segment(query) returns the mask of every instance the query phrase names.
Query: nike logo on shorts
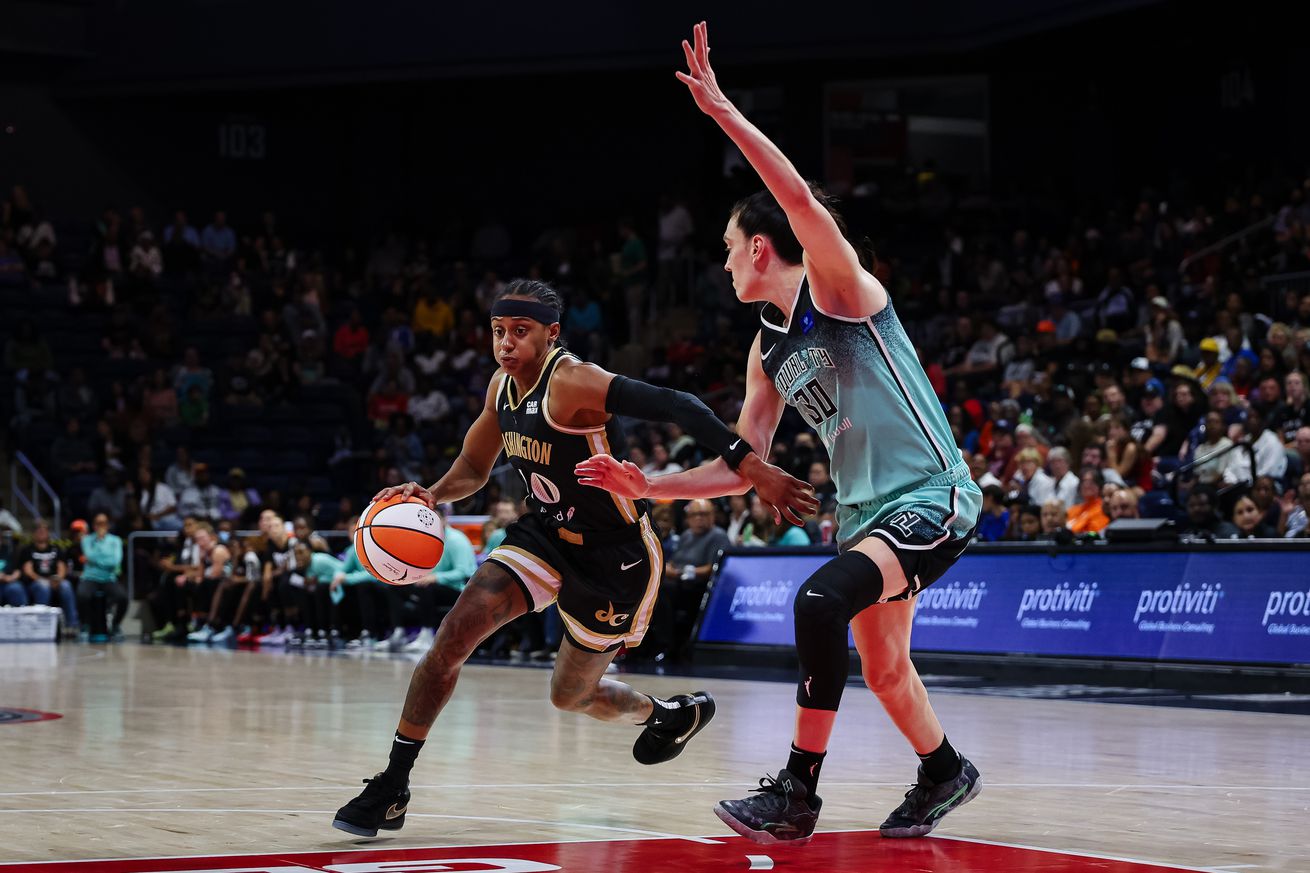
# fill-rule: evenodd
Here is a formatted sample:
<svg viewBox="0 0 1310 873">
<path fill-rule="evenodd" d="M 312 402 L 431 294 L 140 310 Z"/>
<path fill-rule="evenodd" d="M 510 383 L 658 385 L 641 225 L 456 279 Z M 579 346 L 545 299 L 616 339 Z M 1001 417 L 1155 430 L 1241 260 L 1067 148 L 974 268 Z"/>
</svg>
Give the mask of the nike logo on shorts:
<svg viewBox="0 0 1310 873">
<path fill-rule="evenodd" d="M 629 563 L 621 564 L 621 571 L 625 571 L 634 567 L 642 562 L 639 558 L 639 560 Z"/>
</svg>

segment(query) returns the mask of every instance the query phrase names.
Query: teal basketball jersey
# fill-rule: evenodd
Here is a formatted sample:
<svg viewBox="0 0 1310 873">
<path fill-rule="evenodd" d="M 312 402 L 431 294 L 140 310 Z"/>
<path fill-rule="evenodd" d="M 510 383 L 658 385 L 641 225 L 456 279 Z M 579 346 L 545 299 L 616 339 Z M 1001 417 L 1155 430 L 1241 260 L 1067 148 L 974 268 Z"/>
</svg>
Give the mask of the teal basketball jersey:
<svg viewBox="0 0 1310 873">
<path fill-rule="evenodd" d="M 808 278 L 802 278 L 790 319 L 772 303 L 761 310 L 761 364 L 782 398 L 802 415 L 826 446 L 832 461 L 831 470 L 839 504 L 851 507 L 888 501 L 936 477 L 961 472 L 962 458 L 940 404 L 889 299 L 885 309 L 867 318 L 848 318 L 822 313 L 811 299 Z"/>
</svg>

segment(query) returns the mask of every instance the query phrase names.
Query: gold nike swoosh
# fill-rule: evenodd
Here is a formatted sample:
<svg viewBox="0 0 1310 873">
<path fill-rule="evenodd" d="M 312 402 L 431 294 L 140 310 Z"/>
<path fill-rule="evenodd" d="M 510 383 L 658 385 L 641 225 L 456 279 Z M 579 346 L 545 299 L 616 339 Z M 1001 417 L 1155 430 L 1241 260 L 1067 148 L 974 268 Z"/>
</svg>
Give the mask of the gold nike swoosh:
<svg viewBox="0 0 1310 873">
<path fill-rule="evenodd" d="M 391 807 L 385 812 L 385 819 L 389 821 L 397 818 L 406 813 L 407 805 L 398 809 L 396 804 L 393 803 Z"/>
<path fill-rule="evenodd" d="M 693 722 L 688 731 L 674 740 L 674 744 L 682 744 L 695 732 L 699 724 L 700 718 L 700 709 L 699 705 L 694 708 L 693 715 Z"/>
</svg>

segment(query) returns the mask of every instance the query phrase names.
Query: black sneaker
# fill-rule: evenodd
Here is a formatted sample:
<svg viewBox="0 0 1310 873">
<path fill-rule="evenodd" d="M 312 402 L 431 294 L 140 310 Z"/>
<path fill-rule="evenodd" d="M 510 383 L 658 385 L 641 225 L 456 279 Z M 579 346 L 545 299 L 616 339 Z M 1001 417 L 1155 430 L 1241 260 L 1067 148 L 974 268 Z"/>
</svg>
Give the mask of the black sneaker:
<svg viewBox="0 0 1310 873">
<path fill-rule="evenodd" d="M 776 779 L 766 776 L 760 780 L 760 787 L 752 790 L 755 794 L 744 799 L 720 801 L 713 811 L 722 821 L 739 834 L 757 843 L 764 844 L 782 843 L 798 846 L 805 845 L 812 837 L 822 803 L 818 796 L 809 796 L 806 788 L 786 770 L 781 770 Z"/>
<path fill-rule="evenodd" d="M 666 762 L 676 757 L 682 752 L 686 742 L 694 736 L 713 719 L 716 709 L 714 698 L 706 691 L 699 691 L 689 695 L 677 695 L 668 700 L 667 718 L 657 711 L 655 721 L 648 725 L 636 741 L 633 748 L 634 758 L 640 763 L 650 765 Z M 690 720 L 686 717 L 689 709 Z"/>
<path fill-rule="evenodd" d="M 398 830 L 403 827 L 408 803 L 411 795 L 407 785 L 398 789 L 391 783 L 383 779 L 383 773 L 378 773 L 374 778 L 362 780 L 366 787 L 362 793 L 337 811 L 333 827 L 361 837 L 375 837 L 380 830 Z"/>
<path fill-rule="evenodd" d="M 939 784 L 928 781 L 921 766 L 918 772 L 918 782 L 906 793 L 904 802 L 892 813 L 880 827 L 882 837 L 895 838 L 921 837 L 930 833 L 943 816 L 977 796 L 981 790 L 981 782 L 978 770 L 967 758 L 961 757 L 961 773 L 954 779 Z"/>
</svg>

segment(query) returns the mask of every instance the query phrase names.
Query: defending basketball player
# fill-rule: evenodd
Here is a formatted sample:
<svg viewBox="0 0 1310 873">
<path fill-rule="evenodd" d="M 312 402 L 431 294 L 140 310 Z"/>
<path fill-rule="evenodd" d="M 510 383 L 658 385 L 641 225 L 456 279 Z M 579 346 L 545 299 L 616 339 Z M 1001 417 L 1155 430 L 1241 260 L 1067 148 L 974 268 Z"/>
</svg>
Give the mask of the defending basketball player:
<svg viewBox="0 0 1310 873">
<path fill-rule="evenodd" d="M 438 630 L 434 644 L 415 668 L 386 771 L 367 781 L 366 791 L 338 811 L 333 826 L 362 837 L 402 827 L 409 799 L 408 774 L 437 717 L 452 694 L 463 663 L 483 640 L 514 618 L 557 601 L 565 632 L 554 668 L 549 696 L 556 707 L 600 720 L 644 726 L 632 750 L 639 763 L 652 764 L 672 760 L 714 715 L 714 699 L 703 691 L 662 701 L 604 676 L 620 645 L 637 646 L 645 635 L 659 590 L 664 558 L 645 503 L 579 485 L 573 469 L 585 459 L 625 443 L 615 415 L 675 422 L 753 484 L 779 517 L 794 519 L 817 508 L 811 487 L 763 461 L 695 397 L 612 374 L 576 358 L 559 346 L 561 300 L 549 284 L 518 279 L 492 304 L 492 345 L 500 368 L 491 379 L 483 411 L 471 427 L 452 469 L 429 489 L 414 483 L 384 489 L 375 499 L 415 495 L 432 505 L 459 500 L 482 489 L 502 449 L 528 486 L 529 512 L 508 528 L 505 538 L 473 576 Z"/>
<path fill-rule="evenodd" d="M 981 787 L 978 772 L 947 740 L 908 653 L 915 595 L 940 577 L 964 551 L 981 509 L 981 494 L 955 446 L 948 423 L 882 285 L 862 265 L 826 195 L 812 189 L 783 154 L 722 94 L 710 65 L 706 24 L 695 26 L 695 47 L 683 42 L 689 72 L 677 74 L 702 110 L 717 122 L 761 176 L 767 189 L 735 205 L 725 233 L 726 265 L 739 301 L 766 303 L 749 357 L 746 398 L 737 431 L 754 445 L 770 445 L 785 404 L 795 407 L 828 446 L 839 505 L 839 554 L 801 585 L 794 603 L 796 645 L 801 671 L 791 757 L 776 778 L 766 777 L 752 797 L 718 803 L 716 814 L 737 832 L 761 843 L 809 841 L 822 803 L 815 790 L 848 671 L 847 628 L 852 630 L 867 684 L 921 759 L 917 782 L 880 828 L 885 837 L 915 837 L 929 833 L 944 814 L 975 797 Z M 711 497 L 747 491 L 749 483 L 722 462 L 649 480 L 633 465 L 598 456 L 578 466 L 579 480 L 631 499 Z"/>
</svg>

